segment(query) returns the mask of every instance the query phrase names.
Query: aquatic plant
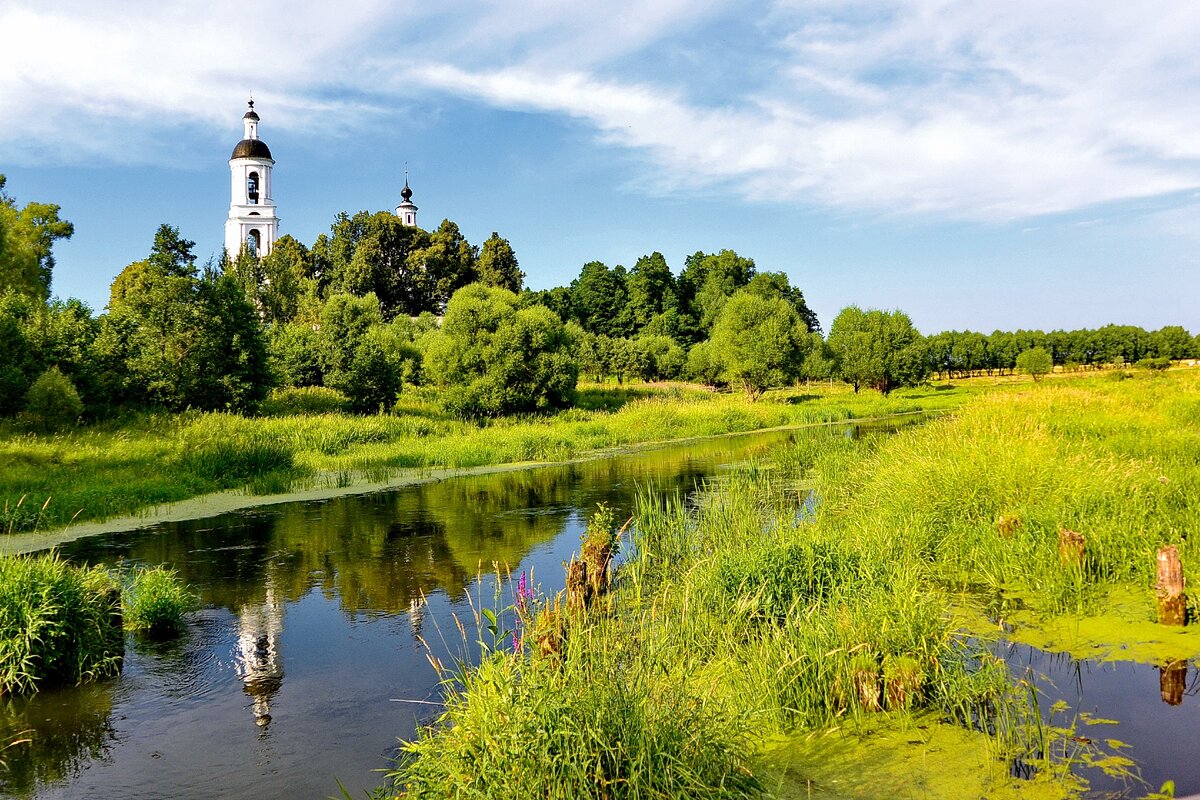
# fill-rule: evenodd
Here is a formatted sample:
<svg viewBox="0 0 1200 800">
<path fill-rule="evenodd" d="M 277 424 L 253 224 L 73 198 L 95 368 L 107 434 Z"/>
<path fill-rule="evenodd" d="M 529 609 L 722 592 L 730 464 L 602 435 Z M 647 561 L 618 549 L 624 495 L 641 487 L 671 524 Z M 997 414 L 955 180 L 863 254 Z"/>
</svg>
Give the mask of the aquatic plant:
<svg viewBox="0 0 1200 800">
<path fill-rule="evenodd" d="M 136 569 L 126 584 L 123 592 L 124 614 L 124 625 L 127 630 L 142 631 L 156 635 L 169 635 L 183 628 L 185 615 L 197 607 L 198 600 L 194 593 L 181 581 L 174 570 L 159 566 L 154 568 L 143 567 Z"/>
<path fill-rule="evenodd" d="M 0 694 L 30 691 L 52 683 L 75 683 L 118 672 L 124 649 L 119 592 L 112 577 L 103 568 L 80 568 L 64 562 L 54 553 L 31 556 L 0 556 Z"/>
</svg>

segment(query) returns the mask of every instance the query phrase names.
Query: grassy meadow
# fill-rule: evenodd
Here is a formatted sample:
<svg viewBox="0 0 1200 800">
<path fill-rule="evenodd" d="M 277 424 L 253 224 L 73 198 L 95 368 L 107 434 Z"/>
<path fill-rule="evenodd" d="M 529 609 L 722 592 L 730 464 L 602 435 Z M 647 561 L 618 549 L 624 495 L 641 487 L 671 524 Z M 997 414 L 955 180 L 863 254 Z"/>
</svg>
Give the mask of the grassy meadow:
<svg viewBox="0 0 1200 800">
<path fill-rule="evenodd" d="M 758 402 L 687 386 L 613 388 L 582 386 L 577 407 L 553 414 L 518 416 L 483 422 L 463 422 L 440 411 L 434 399 L 408 394 L 392 414 L 364 416 L 334 411 L 301 414 L 304 402 L 267 403 L 268 413 L 255 417 L 223 413 L 147 414 L 43 436 L 14 426 L 0 427 L 0 530 L 12 532 L 58 528 L 72 522 L 135 514 L 156 505 L 232 489 L 258 495 L 277 495 L 305 489 L 379 483 L 416 470 L 474 467 L 532 461 L 562 461 L 602 450 L 684 438 L 958 406 L 970 390 L 943 387 L 897 391 L 887 398 L 871 391 L 855 395 L 846 386 L 825 386 L 772 392 Z"/>
<path fill-rule="evenodd" d="M 1089 771 L 1131 775 L 1132 762 L 1091 725 L 1105 722 L 1065 710 L 1048 716 L 1031 684 L 1014 676 L 989 646 L 1002 635 L 1070 653 L 1081 644 L 1061 631 L 1091 631 L 1085 655 L 1096 658 L 1098 640 L 1129 657 L 1156 663 L 1167 640 L 1176 659 L 1200 656 L 1191 628 L 1166 628 L 1155 623 L 1154 555 L 1160 545 L 1178 546 L 1186 573 L 1200 562 L 1195 532 L 1200 526 L 1200 372 L 1178 371 L 1161 377 L 1104 375 L 1024 384 L 974 396 L 956 412 L 890 435 L 853 440 L 832 435 L 802 439 L 773 460 L 715 483 L 690 504 L 644 499 L 623 541 L 626 553 L 611 594 L 589 611 L 574 610 L 561 598 L 515 596 L 504 615 L 476 618 L 485 643 L 479 668 L 444 667 L 446 705 L 441 717 L 410 744 L 383 794 L 416 797 L 745 797 L 848 798 L 950 796 L 1067 798 L 1084 792 Z M 1061 528 L 1083 535 L 1083 554 L 1059 552 Z M 508 643 L 504 620 L 520 636 Z"/>
</svg>

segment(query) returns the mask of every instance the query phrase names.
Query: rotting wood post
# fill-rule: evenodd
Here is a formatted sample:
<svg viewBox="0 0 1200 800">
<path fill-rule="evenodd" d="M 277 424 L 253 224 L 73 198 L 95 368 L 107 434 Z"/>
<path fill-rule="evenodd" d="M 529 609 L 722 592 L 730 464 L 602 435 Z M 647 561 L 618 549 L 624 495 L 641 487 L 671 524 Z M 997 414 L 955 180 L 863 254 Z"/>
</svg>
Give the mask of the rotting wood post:
<svg viewBox="0 0 1200 800">
<path fill-rule="evenodd" d="M 1084 559 L 1085 547 L 1085 537 L 1081 533 L 1063 528 L 1059 528 L 1058 548 L 1060 561 L 1064 566 L 1081 565 Z"/>
<path fill-rule="evenodd" d="M 1182 566 L 1177 549 L 1173 544 L 1159 549 L 1156 556 L 1157 570 L 1157 578 L 1156 591 L 1158 603 L 1158 618 L 1161 625 L 1184 625 L 1186 621 L 1186 606 L 1185 583 Z"/>
<path fill-rule="evenodd" d="M 1160 695 L 1163 702 L 1169 705 L 1181 705 L 1187 682 L 1187 660 L 1179 660 L 1170 662 L 1159 668 L 1160 672 Z"/>
</svg>

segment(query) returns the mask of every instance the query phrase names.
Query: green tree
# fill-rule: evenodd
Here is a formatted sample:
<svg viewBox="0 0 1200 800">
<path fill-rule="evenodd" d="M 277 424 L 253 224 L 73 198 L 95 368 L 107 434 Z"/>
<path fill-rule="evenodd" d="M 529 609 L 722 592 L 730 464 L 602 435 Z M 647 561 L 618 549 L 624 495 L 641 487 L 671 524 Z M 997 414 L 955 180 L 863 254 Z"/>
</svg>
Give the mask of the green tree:
<svg viewBox="0 0 1200 800">
<path fill-rule="evenodd" d="M 585 331 L 614 338 L 626 336 L 631 330 L 628 306 L 627 276 L 624 267 L 619 265 L 611 269 L 603 262 L 593 261 L 584 265 L 578 277 L 570 285 L 570 307 L 572 316 Z"/>
<path fill-rule="evenodd" d="M 926 379 L 929 373 L 928 359 L 923 339 L 907 315 L 899 311 L 862 310 L 854 305 L 841 310 L 831 327 L 828 343 L 837 359 L 841 378 L 852 385 L 857 393 L 862 386 L 869 386 L 887 394 L 895 388 L 915 385 Z"/>
<path fill-rule="evenodd" d="M 1043 376 L 1051 372 L 1053 368 L 1053 360 L 1049 351 L 1041 347 L 1037 347 L 1023 352 L 1016 357 L 1016 366 L 1020 371 L 1033 377 L 1034 381 L 1040 381 Z"/>
<path fill-rule="evenodd" d="M 129 265 L 113 282 L 108 313 L 102 320 L 95 351 L 96 359 L 107 368 L 104 383 L 115 399 L 181 408 L 249 410 L 263 397 L 270 386 L 265 337 L 256 310 L 235 278 L 210 268 L 200 277 L 194 267 L 193 243 L 180 237 L 177 229 L 164 225 L 157 231 L 152 252 L 146 260 Z"/>
<path fill-rule="evenodd" d="M 735 292 L 748 285 L 756 272 L 754 261 L 740 256 L 735 252 L 727 249 L 715 254 L 697 252 L 685 259 L 685 266 L 678 281 L 678 291 L 681 309 L 690 317 L 696 341 L 707 336 L 726 302 Z"/>
<path fill-rule="evenodd" d="M 1152 333 L 1152 347 L 1158 357 L 1174 360 L 1185 358 L 1192 355 L 1192 338 L 1189 332 L 1181 326 L 1166 326 Z"/>
<path fill-rule="evenodd" d="M 442 221 L 438 229 L 429 235 L 427 245 L 413 250 L 408 258 L 408 266 L 417 288 L 417 306 L 409 308 L 407 313 L 414 315 L 423 311 L 430 311 L 436 314 L 443 312 L 449 299 L 455 291 L 478 280 L 477 257 L 476 249 L 466 240 L 455 223 L 447 219 Z"/>
<path fill-rule="evenodd" d="M 60 205 L 31 202 L 18 210 L 15 199 L 5 193 L 6 177 L 0 174 L 0 293 L 9 290 L 44 300 L 49 297 L 54 265 L 53 246 L 56 240 L 71 238 L 74 231 L 73 224 L 59 217 Z"/>
<path fill-rule="evenodd" d="M 479 255 L 477 269 L 480 282 L 492 287 L 505 289 L 520 294 L 525 276 L 519 267 L 515 253 L 508 240 L 501 237 L 494 230 L 490 237 L 483 243 Z"/>
<path fill-rule="evenodd" d="M 785 300 L 791 305 L 805 325 L 808 332 L 820 331 L 820 326 L 816 314 L 807 305 L 801 290 L 792 286 L 786 274 L 782 272 L 759 272 L 752 277 L 746 286 L 747 290 L 766 298 L 777 297 Z"/>
<path fill-rule="evenodd" d="M 660 315 L 671 312 L 678 313 L 678 302 L 675 279 L 663 255 L 657 251 L 638 259 L 627 278 L 628 306 L 632 332 L 638 333 Z"/>
<path fill-rule="evenodd" d="M 779 297 L 768 298 L 747 289 L 733 295 L 725 304 L 713 328 L 711 343 L 715 356 L 723 365 L 726 381 L 740 385 L 751 399 L 757 399 L 767 388 L 787 384 L 797 374 L 802 353 L 801 338 L 808 330 L 791 304 Z"/>
<path fill-rule="evenodd" d="M 573 355 L 576 346 L 561 319 L 544 306 L 533 306 L 519 310 L 515 293 L 474 283 L 456 292 L 449 302 L 441 329 L 429 338 L 425 353 L 425 373 L 441 389 L 446 408 L 463 417 L 489 416 L 567 406 L 573 399 L 579 369 Z"/>
<path fill-rule="evenodd" d="M 364 338 L 371 329 L 383 323 L 383 317 L 378 298 L 372 293 L 360 297 L 346 293 L 337 293 L 329 297 L 321 313 L 319 329 L 321 364 L 325 385 L 349 395 L 353 390 L 353 382 L 355 378 L 354 359 Z"/>
<path fill-rule="evenodd" d="M 36 428 L 43 430 L 53 430 L 68 426 L 76 421 L 82 413 L 84 407 L 79 395 L 71 381 L 56 367 L 50 367 L 33 383 L 26 395 L 23 419 Z"/>
</svg>

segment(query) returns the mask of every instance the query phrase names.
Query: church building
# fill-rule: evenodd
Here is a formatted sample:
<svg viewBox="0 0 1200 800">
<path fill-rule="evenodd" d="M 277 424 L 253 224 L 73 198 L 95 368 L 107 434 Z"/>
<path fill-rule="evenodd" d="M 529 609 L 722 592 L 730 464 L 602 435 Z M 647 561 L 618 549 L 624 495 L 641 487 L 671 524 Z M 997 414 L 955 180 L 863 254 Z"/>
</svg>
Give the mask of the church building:
<svg viewBox="0 0 1200 800">
<path fill-rule="evenodd" d="M 254 101 L 250 98 L 247 110 L 243 117 L 244 137 L 234 148 L 228 163 L 231 171 L 231 201 L 225 228 L 225 249 L 232 260 L 244 249 L 260 258 L 269 255 L 279 235 L 279 221 L 273 195 L 271 171 L 275 163 L 268 147 L 258 136 L 259 117 L 254 108 Z M 404 187 L 401 192 L 402 201 L 394 211 L 404 225 L 416 227 L 418 207 L 413 203 L 406 169 Z"/>
</svg>

